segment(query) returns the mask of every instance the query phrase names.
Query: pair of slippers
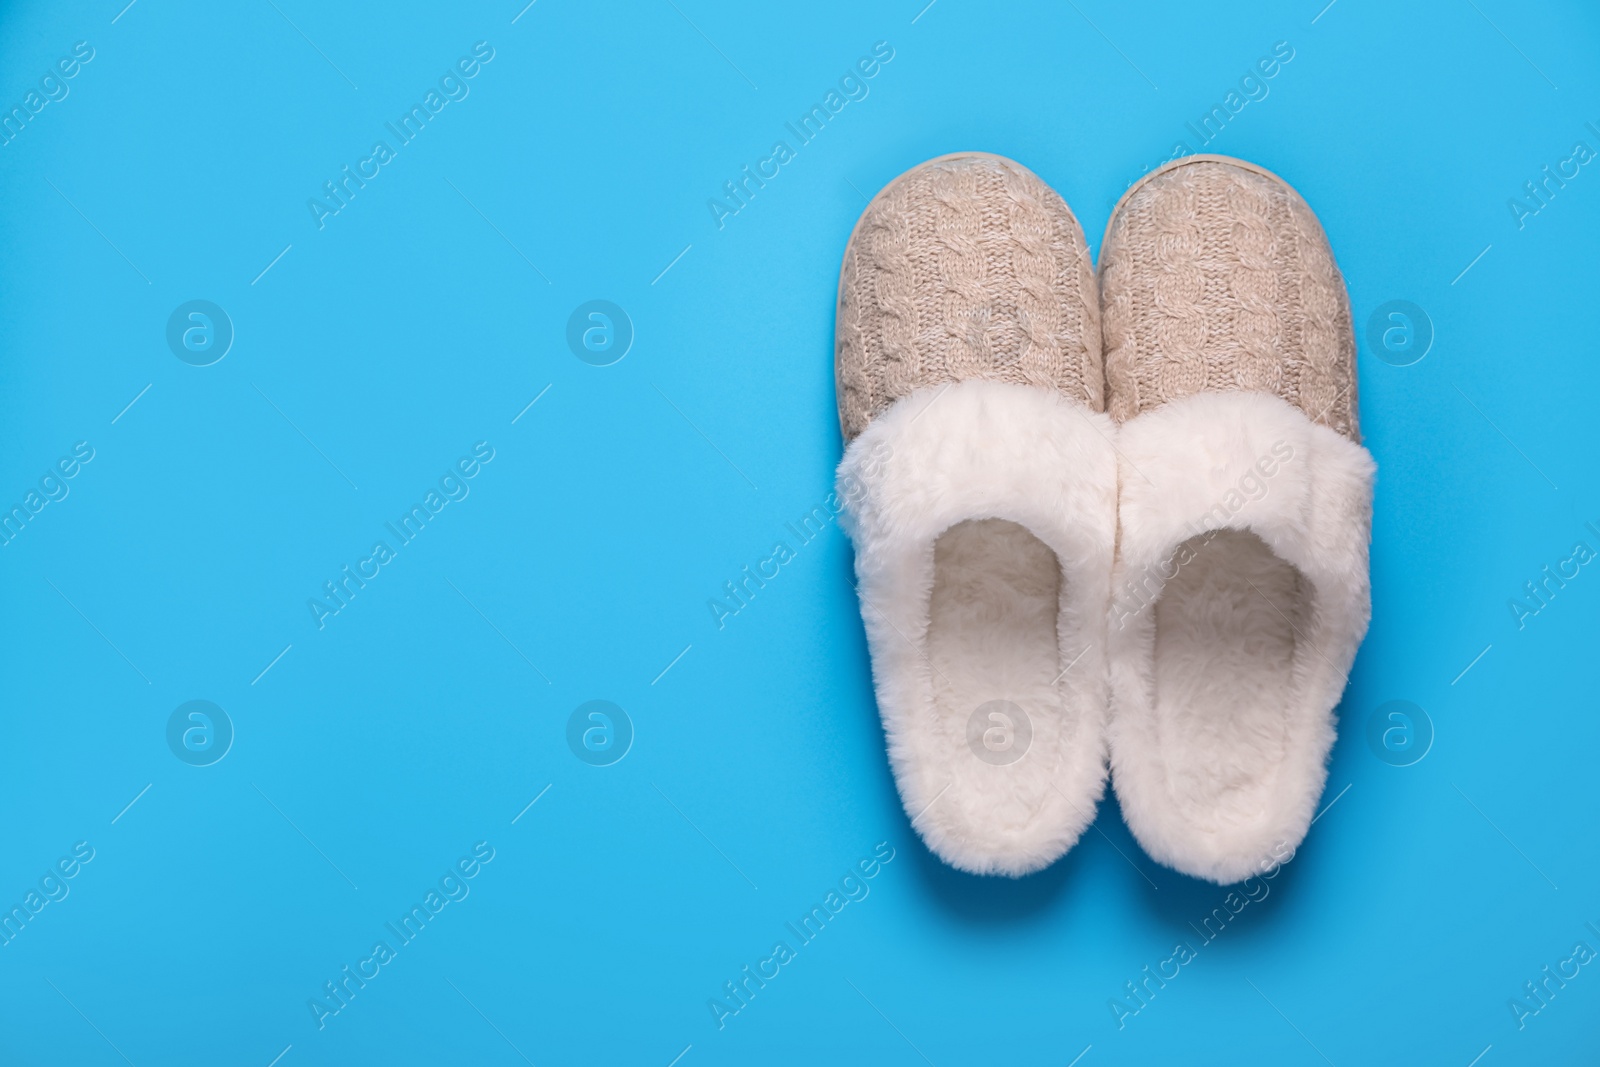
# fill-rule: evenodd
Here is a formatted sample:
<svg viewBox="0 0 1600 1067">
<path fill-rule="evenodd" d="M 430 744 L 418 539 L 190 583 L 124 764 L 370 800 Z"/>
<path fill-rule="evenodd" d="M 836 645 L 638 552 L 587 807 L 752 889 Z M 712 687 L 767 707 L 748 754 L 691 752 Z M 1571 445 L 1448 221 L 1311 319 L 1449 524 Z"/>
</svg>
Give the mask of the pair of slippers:
<svg viewBox="0 0 1600 1067">
<path fill-rule="evenodd" d="M 868 205 L 845 250 L 839 290 L 835 375 L 846 450 L 839 473 L 878 701 L 898 790 L 915 829 L 941 859 L 967 872 L 1021 876 L 1059 859 L 1092 821 L 1109 771 L 1128 827 L 1154 860 L 1223 885 L 1272 868 L 1304 839 L 1325 783 L 1336 707 L 1370 615 L 1368 559 L 1374 462 L 1358 440 L 1353 336 L 1347 294 L 1320 223 L 1292 187 L 1257 166 L 1217 156 L 1191 156 L 1146 175 L 1116 205 L 1101 248 L 1098 277 L 1078 222 L 1062 198 L 1026 168 L 999 156 L 965 153 L 932 160 L 895 179 Z"/>
</svg>

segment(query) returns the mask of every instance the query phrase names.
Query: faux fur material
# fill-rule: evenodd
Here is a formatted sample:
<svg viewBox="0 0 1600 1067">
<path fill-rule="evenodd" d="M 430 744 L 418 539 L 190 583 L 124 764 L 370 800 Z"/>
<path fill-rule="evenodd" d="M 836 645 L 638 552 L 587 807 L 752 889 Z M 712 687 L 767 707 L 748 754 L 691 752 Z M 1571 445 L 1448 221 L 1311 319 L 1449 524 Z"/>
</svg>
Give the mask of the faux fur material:
<svg viewBox="0 0 1600 1067">
<path fill-rule="evenodd" d="M 839 494 L 846 503 L 845 526 L 856 546 L 856 571 L 875 684 L 897 786 L 913 825 L 934 852 L 951 865 L 974 873 L 1019 876 L 1044 867 L 1069 849 L 1091 820 L 1105 783 L 1106 620 L 1115 536 L 1117 477 L 1113 422 L 1048 389 L 992 381 L 971 380 L 917 390 L 897 401 L 851 442 L 839 469 Z"/>
<path fill-rule="evenodd" d="M 1304 839 L 1326 781 L 1326 760 L 1335 736 L 1334 713 L 1371 612 L 1368 558 L 1374 464 L 1367 451 L 1273 395 L 1250 392 L 1206 392 L 1169 402 L 1123 424 L 1118 435 L 1121 475 L 1119 544 L 1108 636 L 1113 709 L 1109 733 L 1113 783 L 1129 828 L 1153 858 L 1191 875 L 1227 885 L 1268 868 Z"/>
</svg>

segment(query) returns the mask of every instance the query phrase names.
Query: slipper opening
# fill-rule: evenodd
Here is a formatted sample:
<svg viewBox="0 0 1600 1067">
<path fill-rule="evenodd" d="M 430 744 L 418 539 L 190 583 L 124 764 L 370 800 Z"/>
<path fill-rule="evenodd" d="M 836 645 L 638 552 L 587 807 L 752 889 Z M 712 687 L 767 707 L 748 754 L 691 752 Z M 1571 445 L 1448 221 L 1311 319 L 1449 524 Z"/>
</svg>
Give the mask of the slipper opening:
<svg viewBox="0 0 1600 1067">
<path fill-rule="evenodd" d="M 1004 779 L 1016 763 L 1050 759 L 1060 739 L 1061 695 L 1056 685 L 1062 671 L 1057 625 L 1063 591 L 1062 569 L 1056 554 L 1025 527 L 1005 519 L 964 520 L 945 531 L 935 543 L 935 570 L 929 608 L 928 653 L 938 734 L 958 747 L 957 759 L 976 761 L 970 772 L 991 781 Z M 1040 799 L 1012 792 L 989 794 L 994 805 L 984 815 L 1001 832 L 1023 825 Z"/>
<path fill-rule="evenodd" d="M 1252 825 L 1274 806 L 1277 771 L 1283 766 L 1293 735 L 1306 726 L 1293 720 L 1322 712 L 1298 699 L 1295 672 L 1297 643 L 1307 630 L 1311 599 L 1307 582 L 1295 567 L 1275 554 L 1259 536 L 1247 530 L 1221 529 L 1189 539 L 1174 556 L 1181 564 L 1154 606 L 1154 727 L 1172 805 L 1211 832 Z"/>
</svg>

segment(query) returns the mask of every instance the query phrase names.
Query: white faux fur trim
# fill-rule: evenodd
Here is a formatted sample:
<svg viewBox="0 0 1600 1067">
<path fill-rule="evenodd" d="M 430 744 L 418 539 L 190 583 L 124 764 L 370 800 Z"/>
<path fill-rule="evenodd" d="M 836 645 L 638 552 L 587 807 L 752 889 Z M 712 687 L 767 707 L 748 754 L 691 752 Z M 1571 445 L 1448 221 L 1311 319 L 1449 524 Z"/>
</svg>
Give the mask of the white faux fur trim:
<svg viewBox="0 0 1600 1067">
<path fill-rule="evenodd" d="M 1092 819 L 1105 782 L 1105 630 L 1115 533 L 1117 471 L 1111 420 L 1044 388 L 977 380 L 912 392 L 876 418 L 848 448 L 837 475 L 847 528 L 856 546 L 856 570 L 877 695 L 897 786 L 913 825 L 934 852 L 953 866 L 976 873 L 1019 876 L 1041 868 L 1067 851 Z M 1033 737 L 1024 755 L 1009 764 L 985 759 L 970 732 L 975 713 L 992 698 L 1020 708 Z M 995 737 L 1003 746 L 1010 715 L 996 720 L 986 711 L 975 721 L 998 724 Z"/>
<path fill-rule="evenodd" d="M 1334 712 L 1370 615 L 1368 555 L 1374 464 L 1368 452 L 1272 394 L 1230 392 L 1200 394 L 1167 403 L 1126 423 L 1120 428 L 1121 478 L 1119 546 L 1109 630 L 1112 719 L 1109 731 L 1113 782 L 1128 826 L 1151 856 L 1188 874 L 1226 884 L 1266 869 L 1303 840 L 1326 781 L 1326 759 L 1335 735 Z"/>
</svg>

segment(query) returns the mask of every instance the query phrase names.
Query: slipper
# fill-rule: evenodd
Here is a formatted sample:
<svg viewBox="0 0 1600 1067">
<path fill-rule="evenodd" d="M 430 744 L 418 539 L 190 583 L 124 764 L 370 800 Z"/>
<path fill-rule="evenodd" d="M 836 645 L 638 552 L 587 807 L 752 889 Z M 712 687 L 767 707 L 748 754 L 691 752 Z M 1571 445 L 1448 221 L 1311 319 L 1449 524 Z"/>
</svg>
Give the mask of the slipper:
<svg viewBox="0 0 1600 1067">
<path fill-rule="evenodd" d="M 1101 295 L 1110 413 L 1120 424 L 1119 544 L 1108 633 L 1112 703 L 1109 737 L 1113 783 L 1129 828 L 1152 857 L 1187 874 L 1228 885 L 1283 862 L 1303 840 L 1324 787 L 1337 705 L 1370 616 L 1369 546 L 1374 462 L 1358 442 L 1354 341 L 1346 290 L 1321 226 L 1307 204 L 1283 180 L 1251 164 L 1216 156 L 1192 156 L 1156 170 L 1130 189 L 1113 212 L 1101 250 Z"/>
<path fill-rule="evenodd" d="M 1044 867 L 1069 849 L 1092 818 L 1105 783 L 1105 630 L 1114 542 L 1117 472 L 1111 420 L 1104 413 L 1098 304 L 1089 253 L 1077 220 L 1060 197 L 1027 169 L 1001 157 L 969 153 L 933 159 L 892 181 L 866 208 L 844 252 L 837 313 L 836 384 L 846 451 L 837 476 L 845 526 L 855 544 L 858 590 L 895 783 L 912 824 L 933 852 L 953 866 L 974 873 L 1019 876 Z"/>
</svg>

